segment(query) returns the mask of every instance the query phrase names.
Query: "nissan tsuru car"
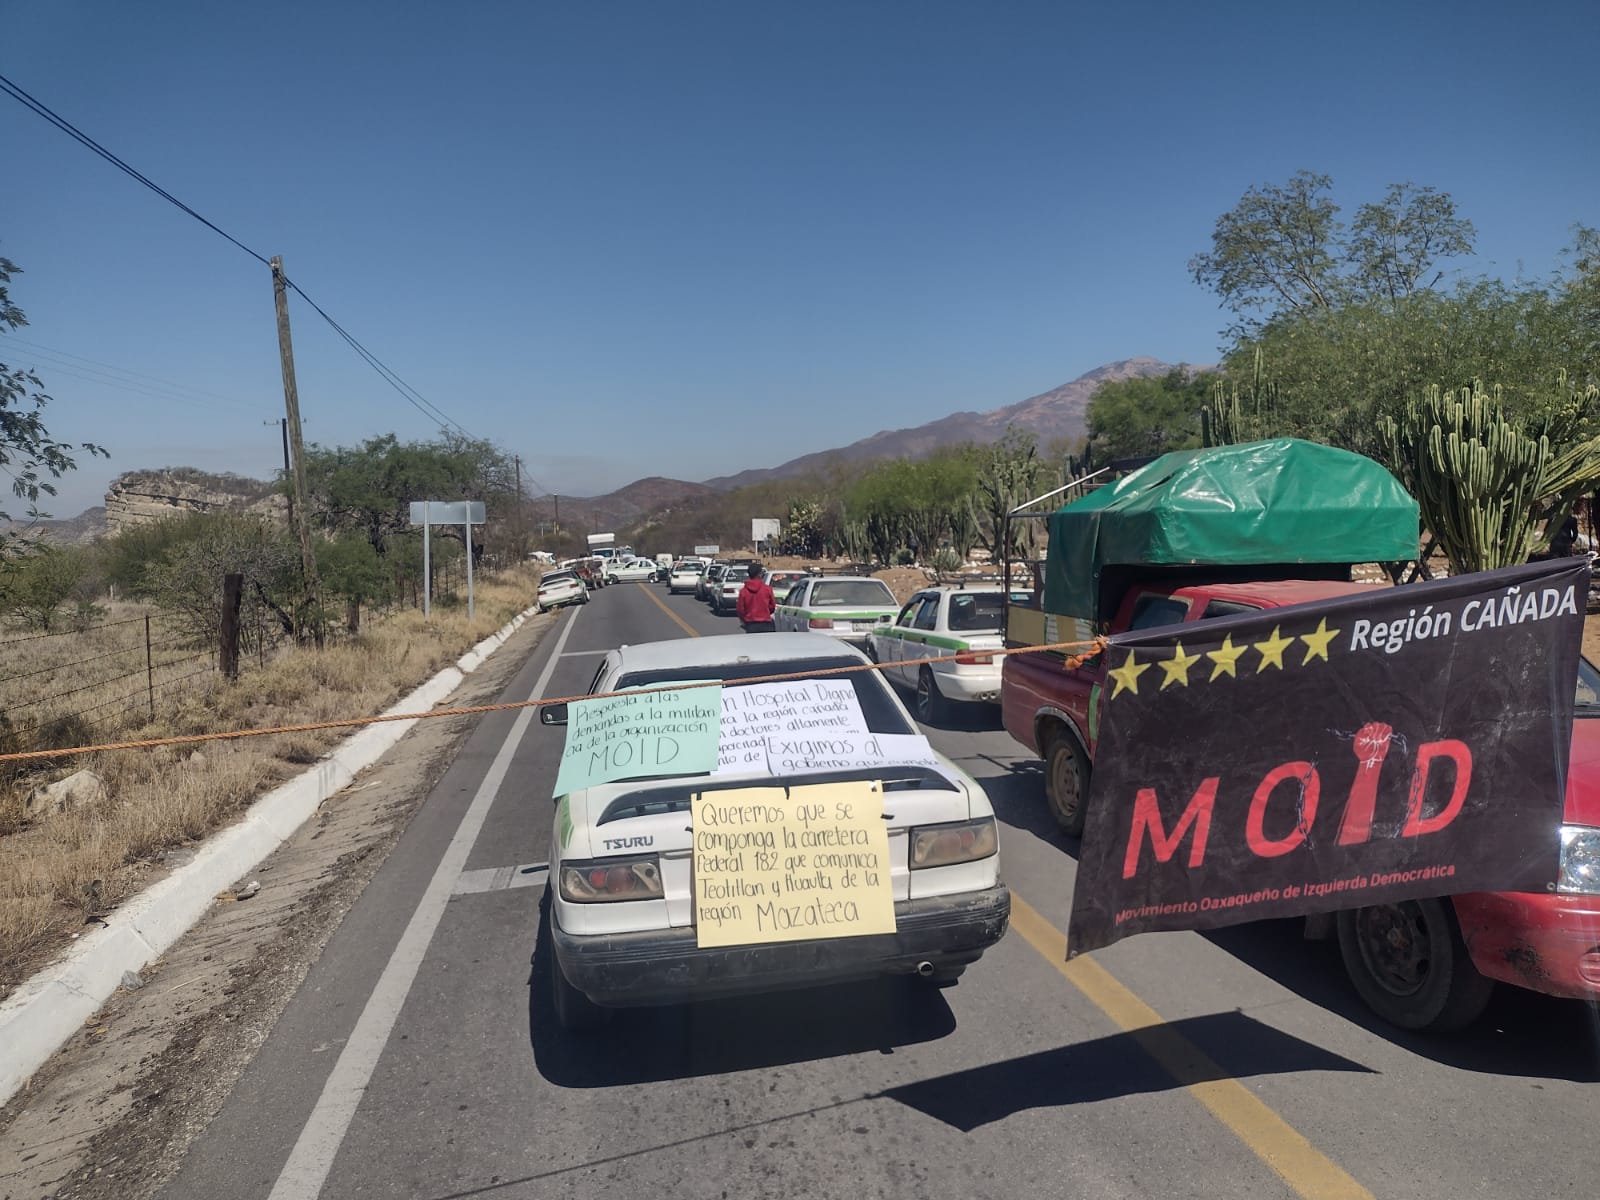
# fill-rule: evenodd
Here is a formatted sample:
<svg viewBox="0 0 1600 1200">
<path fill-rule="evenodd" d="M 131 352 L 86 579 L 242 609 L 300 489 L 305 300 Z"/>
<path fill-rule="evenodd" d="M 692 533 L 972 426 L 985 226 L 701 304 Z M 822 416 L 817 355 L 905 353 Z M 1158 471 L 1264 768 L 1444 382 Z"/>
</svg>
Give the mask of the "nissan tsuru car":
<svg viewBox="0 0 1600 1200">
<path fill-rule="evenodd" d="M 537 595 L 538 608 L 542 613 L 567 604 L 583 604 L 588 602 L 588 590 L 583 580 L 572 570 L 559 570 L 544 573 L 539 580 Z"/>
<path fill-rule="evenodd" d="M 633 778 L 579 788 L 557 798 L 548 893 L 554 1010 L 563 1027 L 576 1030 L 602 1025 L 616 1008 L 677 1003 L 727 995 L 805 987 L 886 975 L 914 976 L 936 984 L 952 982 L 1005 934 L 1010 896 L 1000 879 L 996 820 L 987 795 L 973 778 L 922 740 L 901 701 L 872 669 L 827 678 L 832 687 L 853 687 L 866 737 L 885 744 L 921 743 L 916 753 L 886 754 L 868 766 L 833 765 L 775 775 L 766 759 L 751 767 L 746 756 L 711 773 Z M 888 853 L 894 931 L 705 947 L 697 935 L 692 806 L 754 787 L 794 788 L 847 781 L 874 781 L 880 790 Z M 724 694 L 740 690 L 742 681 L 869 664 L 862 652 L 824 634 L 776 634 L 759 638 L 731 635 L 624 646 L 607 654 L 588 691 L 595 695 L 671 682 L 722 680 Z M 540 710 L 543 724 L 566 724 L 565 705 Z"/>
</svg>

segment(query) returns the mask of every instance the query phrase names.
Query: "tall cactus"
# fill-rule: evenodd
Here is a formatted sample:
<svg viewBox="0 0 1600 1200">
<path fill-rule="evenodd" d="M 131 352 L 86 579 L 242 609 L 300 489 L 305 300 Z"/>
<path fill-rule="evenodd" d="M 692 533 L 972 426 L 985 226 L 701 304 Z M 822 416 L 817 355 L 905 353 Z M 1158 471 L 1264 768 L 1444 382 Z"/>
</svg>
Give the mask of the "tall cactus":
<svg viewBox="0 0 1600 1200">
<path fill-rule="evenodd" d="M 1203 442 L 1207 447 L 1237 444 L 1284 432 L 1279 426 L 1278 413 L 1280 394 L 1276 381 L 1267 378 L 1262 350 L 1256 347 L 1251 379 L 1242 394 L 1238 384 L 1226 389 L 1221 378 L 1213 384 L 1212 395 L 1202 411 Z"/>
<path fill-rule="evenodd" d="M 1531 550 L 1539 502 L 1578 476 L 1593 477 L 1597 443 L 1584 442 L 1556 455 L 1545 429 L 1523 430 L 1504 416 L 1500 389 L 1485 392 L 1478 381 L 1458 391 L 1429 386 L 1420 399 L 1413 398 L 1397 416 L 1383 416 L 1378 423 L 1378 447 L 1388 466 L 1418 501 L 1423 521 L 1458 573 L 1486 570 L 1526 561 Z"/>
</svg>

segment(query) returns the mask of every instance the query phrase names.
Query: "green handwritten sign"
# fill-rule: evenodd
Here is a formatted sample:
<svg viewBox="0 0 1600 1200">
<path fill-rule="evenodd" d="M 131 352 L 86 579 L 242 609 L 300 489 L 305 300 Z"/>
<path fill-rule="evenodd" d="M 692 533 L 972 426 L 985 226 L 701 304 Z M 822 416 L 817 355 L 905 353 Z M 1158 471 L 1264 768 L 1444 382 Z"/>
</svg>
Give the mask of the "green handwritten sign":
<svg viewBox="0 0 1600 1200">
<path fill-rule="evenodd" d="M 651 776 L 701 774 L 717 769 L 721 726 L 721 687 L 704 687 L 673 692 L 674 682 L 649 685 L 663 690 L 572 702 L 568 708 L 567 737 L 553 792 L 557 796 L 610 781 Z"/>
</svg>

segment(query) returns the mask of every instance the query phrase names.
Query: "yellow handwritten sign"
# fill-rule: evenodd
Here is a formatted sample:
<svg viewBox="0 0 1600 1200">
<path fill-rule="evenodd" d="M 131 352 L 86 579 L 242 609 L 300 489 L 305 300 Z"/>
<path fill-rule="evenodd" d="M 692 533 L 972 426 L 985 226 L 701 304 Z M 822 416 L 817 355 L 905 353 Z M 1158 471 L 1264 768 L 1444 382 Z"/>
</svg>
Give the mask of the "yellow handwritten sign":
<svg viewBox="0 0 1600 1200">
<path fill-rule="evenodd" d="M 895 932 L 896 924 L 881 786 L 869 779 L 790 788 L 769 786 L 700 793 L 692 801 L 694 905 L 698 945 L 708 947 L 742 945 Z"/>
</svg>

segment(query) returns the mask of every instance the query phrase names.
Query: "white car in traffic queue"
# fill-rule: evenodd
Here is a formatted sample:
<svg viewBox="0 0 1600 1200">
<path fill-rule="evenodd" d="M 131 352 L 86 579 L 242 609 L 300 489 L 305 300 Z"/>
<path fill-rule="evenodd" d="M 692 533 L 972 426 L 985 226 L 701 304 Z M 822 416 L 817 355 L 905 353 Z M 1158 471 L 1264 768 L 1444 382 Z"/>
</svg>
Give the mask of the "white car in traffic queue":
<svg viewBox="0 0 1600 1200">
<path fill-rule="evenodd" d="M 548 907 L 551 985 L 555 1014 L 564 1029 L 591 1029 L 607 1022 L 614 1009 L 680 1003 L 722 996 L 805 987 L 891 975 L 915 976 L 937 985 L 952 982 L 1005 934 L 1011 897 L 999 878 L 998 829 L 988 796 L 973 778 L 935 750 L 936 766 L 888 760 L 868 768 L 822 770 L 777 778 L 756 768 L 622 780 L 575 790 L 559 798 L 552 836 Z M 691 801 L 696 795 L 773 784 L 794 785 L 875 779 L 882 784 L 896 931 L 726 947 L 701 947 L 696 936 Z M 822 636 L 774 634 L 759 638 L 731 635 L 633 645 L 610 651 L 590 686 L 590 695 L 663 682 L 716 679 L 733 688 L 743 679 L 868 664 L 860 651 Z M 852 682 L 869 731 L 876 734 L 915 734 L 917 728 L 897 696 L 872 670 L 831 677 Z M 565 706 L 541 709 L 543 724 L 565 724 Z"/>
<path fill-rule="evenodd" d="M 610 582 L 647 582 L 653 580 L 656 569 L 656 565 L 653 560 L 641 558 L 631 558 L 620 561 L 614 560 L 606 565 L 605 574 Z"/>
<path fill-rule="evenodd" d="M 713 561 L 707 565 L 706 570 L 697 583 L 695 593 L 696 599 L 709 602 L 712 592 L 712 588 L 719 582 L 730 564 L 722 561 Z"/>
<path fill-rule="evenodd" d="M 868 576 L 824 576 L 802 580 L 793 586 L 777 603 L 774 618 L 777 632 L 818 632 L 866 648 L 872 631 L 882 617 L 893 618 L 901 607 L 884 581 Z"/>
<path fill-rule="evenodd" d="M 588 590 L 582 579 L 572 570 L 558 570 L 544 573 L 540 579 L 537 591 L 537 604 L 540 612 L 571 604 L 584 604 L 588 602 Z"/>
<path fill-rule="evenodd" d="M 699 560 L 683 560 L 673 565 L 667 579 L 669 594 L 677 594 L 681 592 L 694 593 L 706 569 L 706 564 Z"/>
<path fill-rule="evenodd" d="M 895 616 L 882 618 L 872 629 L 868 653 L 882 665 L 885 678 L 914 692 L 913 712 L 923 721 L 936 722 L 948 715 L 951 704 L 998 703 L 1003 660 L 993 655 L 1005 645 L 1001 627 L 1006 597 L 999 583 L 980 583 L 927 588 L 914 594 Z M 1032 593 L 1012 591 L 1012 602 L 1026 602 Z M 918 660 L 938 659 L 930 664 Z"/>
<path fill-rule="evenodd" d="M 743 590 L 749 578 L 749 563 L 733 563 L 726 569 L 709 599 L 712 612 L 717 615 L 736 614 L 739 593 Z"/>
</svg>

